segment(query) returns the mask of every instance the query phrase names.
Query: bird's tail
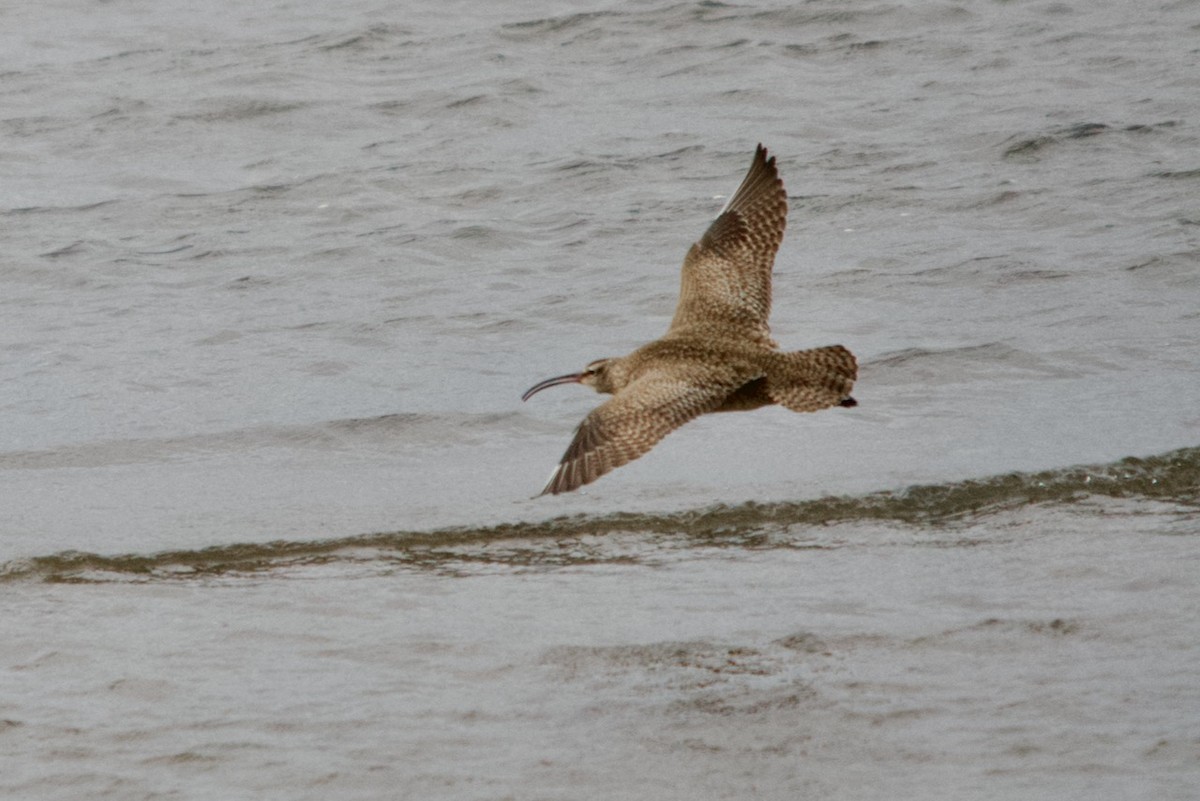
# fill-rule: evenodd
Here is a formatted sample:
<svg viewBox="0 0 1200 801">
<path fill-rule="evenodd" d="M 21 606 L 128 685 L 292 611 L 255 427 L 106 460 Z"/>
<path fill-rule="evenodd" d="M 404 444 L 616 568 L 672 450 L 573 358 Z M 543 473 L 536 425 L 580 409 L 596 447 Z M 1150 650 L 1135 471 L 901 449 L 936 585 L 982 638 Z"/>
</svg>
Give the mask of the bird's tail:
<svg viewBox="0 0 1200 801">
<path fill-rule="evenodd" d="M 858 404 L 850 394 L 857 375 L 857 363 L 853 354 L 842 346 L 836 345 L 794 352 L 778 354 L 768 374 L 766 391 L 772 401 L 793 411 L 810 412 L 834 406 L 853 406 Z"/>
</svg>

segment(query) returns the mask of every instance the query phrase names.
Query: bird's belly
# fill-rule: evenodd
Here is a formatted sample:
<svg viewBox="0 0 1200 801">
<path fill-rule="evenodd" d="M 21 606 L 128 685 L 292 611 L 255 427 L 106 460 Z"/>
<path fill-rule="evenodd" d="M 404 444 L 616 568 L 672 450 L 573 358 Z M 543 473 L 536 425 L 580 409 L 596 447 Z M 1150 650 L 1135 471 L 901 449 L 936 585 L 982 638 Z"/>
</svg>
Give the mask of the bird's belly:
<svg viewBox="0 0 1200 801">
<path fill-rule="evenodd" d="M 766 391 L 766 377 L 760 377 L 746 383 L 729 395 L 721 405 L 714 412 L 747 411 L 773 404 Z"/>
</svg>

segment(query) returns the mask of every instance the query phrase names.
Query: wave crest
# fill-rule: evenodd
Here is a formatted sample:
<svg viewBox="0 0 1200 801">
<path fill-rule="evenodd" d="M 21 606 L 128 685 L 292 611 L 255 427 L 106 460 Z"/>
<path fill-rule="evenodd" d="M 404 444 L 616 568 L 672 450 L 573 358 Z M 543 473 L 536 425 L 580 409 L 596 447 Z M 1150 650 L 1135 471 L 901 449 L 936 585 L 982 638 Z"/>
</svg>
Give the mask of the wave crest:
<svg viewBox="0 0 1200 801">
<path fill-rule="evenodd" d="M 686 547 L 800 547 L 803 531 L 836 523 L 888 522 L 915 527 L 943 527 L 985 515 L 1041 504 L 1071 504 L 1093 497 L 1146 499 L 1200 508 L 1200 446 L 1144 458 L 1130 457 L 1108 464 L 1004 475 L 847 497 L 829 497 L 805 501 L 724 505 L 667 514 L 621 513 L 599 516 L 575 515 L 541 521 L 420 531 L 395 531 L 324 540 L 247 543 L 145 554 L 108 555 L 71 551 L 0 564 L 0 580 L 35 580 L 62 582 L 174 580 L 218 576 L 232 577 L 317 565 L 371 566 L 373 570 L 403 568 L 464 572 L 466 566 L 546 567 L 631 560 L 628 537 L 670 538 Z"/>
</svg>

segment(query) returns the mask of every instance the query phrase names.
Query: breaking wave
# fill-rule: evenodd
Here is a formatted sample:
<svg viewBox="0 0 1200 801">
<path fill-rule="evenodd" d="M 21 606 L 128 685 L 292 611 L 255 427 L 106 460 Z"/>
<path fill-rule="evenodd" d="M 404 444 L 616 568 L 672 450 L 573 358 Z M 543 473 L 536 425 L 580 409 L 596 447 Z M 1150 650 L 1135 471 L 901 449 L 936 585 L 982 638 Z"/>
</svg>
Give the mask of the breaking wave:
<svg viewBox="0 0 1200 801">
<path fill-rule="evenodd" d="M 637 560 L 639 549 L 629 547 L 629 536 L 675 547 L 818 547 L 806 533 L 830 525 L 879 522 L 918 529 L 948 527 L 990 515 L 1036 505 L 1068 505 L 1098 497 L 1159 501 L 1191 509 L 1200 507 L 1200 446 L 1149 457 L 1131 457 L 1103 465 L 1080 466 L 1032 473 L 1016 473 L 847 497 L 828 497 L 806 501 L 725 505 L 665 514 L 626 513 L 566 516 L 542 521 L 418 531 L 393 531 L 322 540 L 236 544 L 144 554 L 107 555 L 70 551 L 0 564 L 0 581 L 35 580 L 54 582 L 140 581 L 243 576 L 318 566 L 367 567 L 370 571 L 408 569 L 477 573 L 481 567 L 541 567 Z"/>
</svg>

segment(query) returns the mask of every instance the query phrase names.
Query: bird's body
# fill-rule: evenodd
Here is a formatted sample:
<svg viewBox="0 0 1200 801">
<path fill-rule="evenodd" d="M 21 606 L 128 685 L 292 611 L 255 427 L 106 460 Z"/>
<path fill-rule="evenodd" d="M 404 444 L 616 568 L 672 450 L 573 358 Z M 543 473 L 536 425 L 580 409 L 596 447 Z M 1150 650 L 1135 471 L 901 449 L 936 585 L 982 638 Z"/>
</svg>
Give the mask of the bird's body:
<svg viewBox="0 0 1200 801">
<path fill-rule="evenodd" d="M 771 301 L 771 272 L 786 222 L 787 198 L 772 158 L 760 144 L 748 174 L 720 215 L 688 253 L 683 266 L 679 304 L 667 334 L 623 357 L 596 360 L 581 372 L 542 381 L 524 394 L 523 400 L 544 388 L 564 383 L 582 383 L 614 396 L 587 415 L 542 494 L 571 491 L 644 454 L 668 433 L 701 414 L 722 411 L 745 411 L 776 403 L 794 411 L 815 411 L 833 406 L 855 406 L 850 393 L 858 370 L 852 353 L 840 345 L 786 353 L 771 339 L 767 322 Z"/>
</svg>

